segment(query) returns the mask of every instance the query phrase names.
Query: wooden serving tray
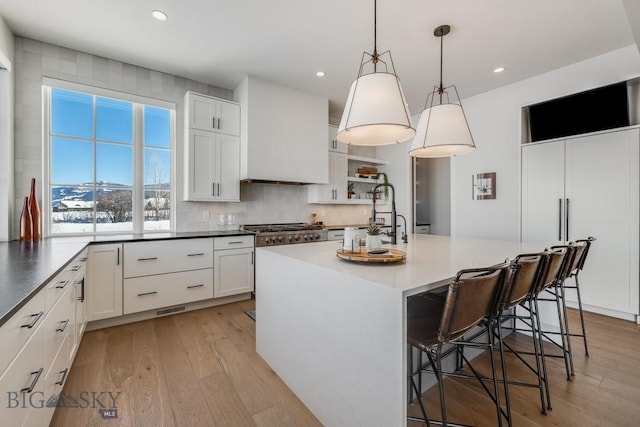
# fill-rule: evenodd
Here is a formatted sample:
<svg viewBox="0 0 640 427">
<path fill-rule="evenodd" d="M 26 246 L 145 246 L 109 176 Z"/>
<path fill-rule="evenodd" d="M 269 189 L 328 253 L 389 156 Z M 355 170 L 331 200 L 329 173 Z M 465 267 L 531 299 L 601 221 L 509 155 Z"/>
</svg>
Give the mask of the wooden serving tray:
<svg viewBox="0 0 640 427">
<path fill-rule="evenodd" d="M 400 250 L 390 249 L 386 252 L 382 254 L 370 254 L 364 249 L 352 252 L 351 250 L 337 249 L 336 254 L 339 258 L 354 262 L 371 263 L 392 263 L 401 262 L 406 259 L 406 253 Z"/>
</svg>

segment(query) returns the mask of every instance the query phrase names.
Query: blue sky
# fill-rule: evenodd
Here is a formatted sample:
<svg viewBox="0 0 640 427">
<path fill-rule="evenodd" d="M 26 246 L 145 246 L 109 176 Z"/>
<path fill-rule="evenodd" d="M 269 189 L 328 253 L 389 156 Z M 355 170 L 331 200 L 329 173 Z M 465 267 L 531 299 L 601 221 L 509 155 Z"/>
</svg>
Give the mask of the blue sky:
<svg viewBox="0 0 640 427">
<path fill-rule="evenodd" d="M 51 184 L 75 185 L 94 182 L 94 166 L 93 155 L 96 151 L 95 178 L 97 182 L 104 181 L 130 186 L 133 184 L 133 169 L 134 107 L 132 103 L 53 88 L 51 94 Z M 148 106 L 144 106 L 144 152 L 145 184 L 152 184 L 154 180 L 152 164 L 157 165 L 155 171 L 162 171 L 163 182 L 168 182 L 170 175 L 170 121 L 170 110 Z"/>
</svg>

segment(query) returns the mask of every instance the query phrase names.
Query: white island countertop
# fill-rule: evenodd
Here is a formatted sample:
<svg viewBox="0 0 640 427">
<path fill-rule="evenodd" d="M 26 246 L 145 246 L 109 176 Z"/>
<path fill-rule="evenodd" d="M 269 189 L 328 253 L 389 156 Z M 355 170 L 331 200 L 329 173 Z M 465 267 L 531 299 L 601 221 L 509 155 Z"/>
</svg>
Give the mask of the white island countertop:
<svg viewBox="0 0 640 427">
<path fill-rule="evenodd" d="M 370 426 L 391 427 L 406 426 L 407 387 L 406 301 L 408 296 L 443 285 L 461 269 L 494 265 L 522 253 L 539 252 L 545 248 L 538 244 L 425 235 L 410 235 L 408 244 L 386 245 L 407 252 L 406 261 L 395 264 L 368 264 L 351 262 L 337 257 L 336 253 L 342 243 L 334 241 L 256 248 L 256 350 L 325 426 Z"/>
<path fill-rule="evenodd" d="M 289 245 L 261 248 L 303 262 L 330 269 L 336 272 L 352 276 L 402 291 L 408 295 L 430 289 L 439 285 L 451 278 L 460 270 L 465 268 L 484 267 L 503 262 L 507 257 L 512 259 L 520 253 L 541 251 L 545 248 L 539 244 L 494 240 L 486 240 L 420 234 L 409 236 L 409 243 L 387 244 L 384 248 L 392 248 L 406 252 L 407 258 L 404 262 L 375 264 L 354 262 L 340 259 L 335 252 L 343 246 L 341 241 L 320 242 L 312 244 Z"/>
</svg>

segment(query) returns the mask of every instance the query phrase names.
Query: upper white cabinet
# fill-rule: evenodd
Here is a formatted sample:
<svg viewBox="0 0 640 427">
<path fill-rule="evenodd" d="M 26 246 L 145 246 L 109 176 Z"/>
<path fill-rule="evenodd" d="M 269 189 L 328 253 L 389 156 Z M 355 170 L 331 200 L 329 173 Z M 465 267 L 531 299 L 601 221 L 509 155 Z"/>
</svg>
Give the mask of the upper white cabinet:
<svg viewBox="0 0 640 427">
<path fill-rule="evenodd" d="M 226 134 L 236 136 L 240 136 L 240 106 L 236 103 L 207 96 L 190 92 L 185 95 L 185 116 L 188 120 L 185 127 Z"/>
<path fill-rule="evenodd" d="M 639 250 L 638 245 L 639 223 L 639 130 L 635 128 L 539 144 L 530 144 L 522 146 L 522 241 L 539 242 L 544 246 L 582 239 L 592 236 L 598 238 L 591 248 L 584 270 L 580 276 L 580 287 L 583 304 L 631 314 L 639 314 Z M 569 293 L 567 297 L 573 300 L 576 295 Z"/>
<path fill-rule="evenodd" d="M 308 189 L 308 199 L 309 203 L 320 203 L 325 202 L 329 203 L 333 202 L 335 203 L 347 200 L 347 177 L 348 163 L 347 154 L 336 152 L 329 152 L 328 160 L 329 166 L 329 183 L 322 185 L 311 185 Z"/>
<path fill-rule="evenodd" d="M 329 133 L 329 151 L 334 151 L 342 153 L 348 153 L 348 144 L 343 143 L 337 140 L 337 126 L 329 125 L 328 129 Z"/>
<path fill-rule="evenodd" d="M 246 77 L 234 91 L 234 99 L 241 103 L 241 171 L 240 176 L 242 180 L 262 180 L 307 183 L 328 183 L 328 164 L 317 160 L 326 158 L 328 134 L 328 100 L 320 97 L 252 77 Z"/>
<path fill-rule="evenodd" d="M 185 159 L 184 199 L 188 201 L 216 201 L 235 202 L 240 200 L 240 140 L 238 136 L 240 121 L 240 108 L 238 104 L 212 98 L 188 92 L 185 97 L 185 121 L 188 125 L 185 129 Z"/>
</svg>

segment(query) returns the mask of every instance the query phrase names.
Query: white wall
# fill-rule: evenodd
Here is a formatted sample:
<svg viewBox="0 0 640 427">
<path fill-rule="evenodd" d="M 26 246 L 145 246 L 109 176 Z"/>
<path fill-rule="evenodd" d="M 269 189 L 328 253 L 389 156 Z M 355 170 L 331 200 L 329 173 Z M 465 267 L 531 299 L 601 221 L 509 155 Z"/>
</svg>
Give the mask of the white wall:
<svg viewBox="0 0 640 427">
<path fill-rule="evenodd" d="M 640 76 L 640 53 L 634 44 L 605 54 L 482 94 L 464 99 L 463 104 L 477 148 L 474 153 L 454 158 L 451 165 L 452 191 L 452 235 L 461 236 L 515 240 L 520 240 L 520 173 L 521 107 L 543 101 Z M 497 198 L 493 200 L 472 200 L 471 176 L 475 173 L 496 172 L 496 188 Z"/>
<path fill-rule="evenodd" d="M 14 37 L 11 31 L 0 16 L 0 66 L 5 69 L 0 70 L 0 241 L 11 240 L 11 226 L 13 222 L 14 178 L 14 167 L 13 163 L 14 153 L 14 75 L 13 70 L 14 48 Z"/>
</svg>

